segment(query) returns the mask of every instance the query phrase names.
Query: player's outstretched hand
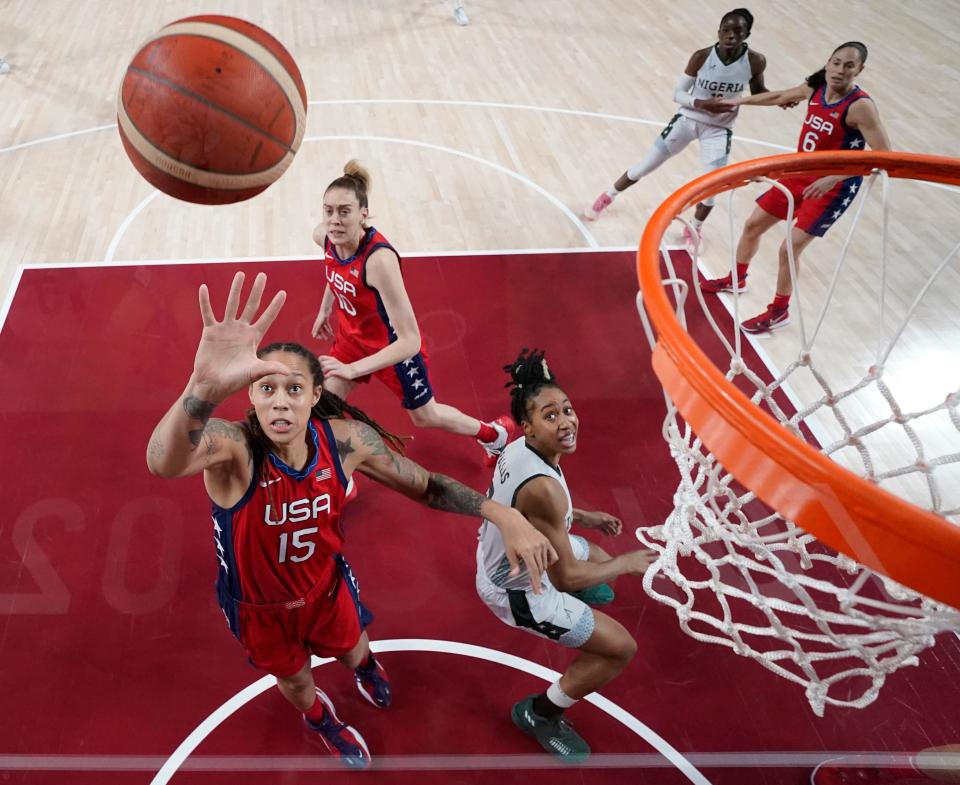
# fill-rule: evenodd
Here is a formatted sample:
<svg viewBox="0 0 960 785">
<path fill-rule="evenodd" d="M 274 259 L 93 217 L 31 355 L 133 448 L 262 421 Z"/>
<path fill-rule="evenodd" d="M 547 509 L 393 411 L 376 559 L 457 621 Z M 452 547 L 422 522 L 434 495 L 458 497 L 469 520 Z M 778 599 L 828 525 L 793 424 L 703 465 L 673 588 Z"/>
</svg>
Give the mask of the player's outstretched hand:
<svg viewBox="0 0 960 785">
<path fill-rule="evenodd" d="M 576 521 L 579 525 L 589 528 L 597 529 L 605 534 L 612 536 L 619 535 L 622 530 L 622 523 L 620 519 L 608 513 L 602 512 L 591 512 L 581 511 L 579 519 Z"/>
<path fill-rule="evenodd" d="M 639 549 L 625 554 L 630 563 L 629 574 L 638 576 L 642 576 L 656 560 L 659 557 L 656 551 L 648 549 Z"/>
<path fill-rule="evenodd" d="M 732 111 L 739 105 L 732 100 L 719 98 L 700 99 L 696 104 L 696 108 L 707 112 L 720 114 Z"/>
<path fill-rule="evenodd" d="M 513 576 L 519 573 L 521 561 L 529 571 L 532 591 L 537 594 L 542 593 L 541 580 L 548 567 L 558 559 L 557 553 L 546 537 L 529 523 L 520 512 L 512 508 L 506 508 L 503 518 L 498 525 L 504 544 L 507 558 L 511 568 L 509 574 Z"/>
<path fill-rule="evenodd" d="M 194 380 L 205 392 L 205 400 L 219 402 L 263 376 L 275 373 L 289 374 L 289 368 L 281 363 L 263 361 L 256 356 L 257 347 L 266 332 L 277 316 L 287 296 L 284 291 L 278 292 L 257 320 L 253 320 L 259 309 L 267 278 L 264 273 L 258 273 L 246 302 L 240 312 L 241 292 L 245 277 L 241 271 L 234 276 L 227 299 L 223 319 L 219 321 L 215 316 L 206 283 L 200 286 L 199 301 L 203 329 L 194 364 Z"/>
</svg>

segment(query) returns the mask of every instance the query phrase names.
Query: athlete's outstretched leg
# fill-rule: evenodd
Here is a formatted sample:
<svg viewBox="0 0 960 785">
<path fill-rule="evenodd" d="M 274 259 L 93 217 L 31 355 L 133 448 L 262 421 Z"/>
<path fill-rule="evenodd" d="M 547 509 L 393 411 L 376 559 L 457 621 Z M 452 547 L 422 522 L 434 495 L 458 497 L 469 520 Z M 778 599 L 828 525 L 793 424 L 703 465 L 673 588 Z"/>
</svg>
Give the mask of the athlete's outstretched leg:
<svg viewBox="0 0 960 785">
<path fill-rule="evenodd" d="M 776 295 L 788 297 L 792 295 L 795 282 L 790 270 L 787 242 L 786 240 L 780 244 L 778 255 L 778 270 Z M 805 249 L 816 237 L 796 227 L 791 230 L 790 240 L 793 247 L 793 252 L 797 275 L 799 275 L 800 263 L 800 256 Z"/>
<path fill-rule="evenodd" d="M 757 206 L 747 220 L 738 242 L 736 252 L 736 261 L 738 266 L 743 265 L 745 269 L 751 262 L 758 251 L 761 238 L 767 231 L 782 220 Z"/>
<path fill-rule="evenodd" d="M 670 152 L 659 138 L 654 145 L 642 160 L 627 170 L 617 179 L 612 187 L 598 196 L 591 206 L 584 210 L 584 216 L 589 220 L 596 220 L 600 213 L 608 207 L 619 194 L 636 184 L 640 179 L 658 168 L 675 153 Z"/>
<path fill-rule="evenodd" d="M 596 220 L 600 213 L 608 207 L 618 195 L 658 168 L 667 160 L 680 152 L 697 136 L 698 130 L 696 123 L 678 113 L 673 117 L 644 158 L 621 175 L 611 188 L 600 194 L 590 207 L 584 210 L 584 217 L 590 220 Z"/>
<path fill-rule="evenodd" d="M 419 428 L 436 428 L 457 434 L 474 437 L 489 455 L 498 455 L 512 438 L 516 426 L 509 417 L 503 416 L 491 422 L 484 422 L 468 415 L 454 407 L 432 399 L 425 404 L 409 411 L 412 422 Z"/>
<path fill-rule="evenodd" d="M 737 291 L 746 291 L 746 280 L 749 266 L 758 251 L 761 238 L 764 233 L 782 220 L 758 206 L 754 210 L 746 221 L 737 245 L 736 251 Z M 719 278 L 703 280 L 701 284 L 702 291 L 710 293 L 732 292 L 734 288 L 732 272 Z"/>
<path fill-rule="evenodd" d="M 324 379 L 323 388 L 343 399 L 346 400 L 352 390 L 355 386 L 355 382 L 334 376 L 329 376 Z"/>
<path fill-rule="evenodd" d="M 802 252 L 816 237 L 794 226 L 791 232 L 790 237 L 781 244 L 778 255 L 778 267 L 777 286 L 775 296 L 764 312 L 755 317 L 742 321 L 741 328 L 748 333 L 765 333 L 788 324 L 790 320 L 789 305 L 795 281 L 790 269 L 787 241 L 792 244 L 797 275 L 799 272 L 799 263 Z"/>
</svg>

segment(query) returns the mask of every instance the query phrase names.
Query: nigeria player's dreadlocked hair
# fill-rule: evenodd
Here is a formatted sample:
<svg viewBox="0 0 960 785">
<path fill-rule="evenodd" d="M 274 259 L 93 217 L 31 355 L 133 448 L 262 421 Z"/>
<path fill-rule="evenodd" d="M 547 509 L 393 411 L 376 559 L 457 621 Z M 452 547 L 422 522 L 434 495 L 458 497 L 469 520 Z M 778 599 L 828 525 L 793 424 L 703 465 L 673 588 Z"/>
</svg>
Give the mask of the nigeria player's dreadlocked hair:
<svg viewBox="0 0 960 785">
<path fill-rule="evenodd" d="M 324 420 L 349 417 L 372 427 L 388 446 L 401 453 L 405 450 L 401 437 L 389 432 L 358 408 L 351 405 L 330 391 L 323 389 L 320 399 L 312 408 L 311 415 Z M 273 352 L 288 352 L 304 358 L 308 363 L 314 386 L 323 386 L 323 373 L 318 359 L 311 351 L 299 343 L 270 343 L 258 351 L 257 356 L 261 358 Z M 262 431 L 254 409 L 247 411 L 245 426 L 249 431 L 255 466 L 259 466 L 270 449 L 270 440 Z"/>
<path fill-rule="evenodd" d="M 557 382 L 550 370 L 545 359 L 545 352 L 535 349 L 531 351 L 524 347 L 517 358 L 502 369 L 510 376 L 510 381 L 503 386 L 510 388 L 511 404 L 511 415 L 515 422 L 528 421 L 527 406 L 528 401 L 536 396 L 542 389 L 550 387 L 560 388 Z"/>
</svg>

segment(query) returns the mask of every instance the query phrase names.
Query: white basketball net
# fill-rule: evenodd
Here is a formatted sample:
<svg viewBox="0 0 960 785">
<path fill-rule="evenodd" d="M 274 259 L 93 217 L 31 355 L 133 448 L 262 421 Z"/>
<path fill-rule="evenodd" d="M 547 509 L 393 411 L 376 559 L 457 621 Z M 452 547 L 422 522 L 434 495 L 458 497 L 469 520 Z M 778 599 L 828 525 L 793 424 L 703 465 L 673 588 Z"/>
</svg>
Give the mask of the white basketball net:
<svg viewBox="0 0 960 785">
<path fill-rule="evenodd" d="M 637 529 L 639 541 L 660 555 L 642 581 L 647 594 L 676 610 L 682 629 L 699 641 L 721 644 L 756 660 L 780 676 L 803 686 L 814 713 L 822 717 L 826 705 L 862 708 L 875 700 L 888 674 L 919 661 L 917 655 L 933 644 L 936 633 L 960 629 L 960 612 L 922 596 L 827 548 L 793 523 L 770 511 L 720 465 L 668 400 L 663 433 L 680 473 L 673 512 L 664 524 Z M 800 347 L 793 362 L 769 384 L 746 363 L 741 352 L 741 331 L 734 328 L 731 342 L 712 317 L 696 283 L 697 319 L 707 319 L 730 358 L 726 379 L 748 380 L 754 403 L 768 411 L 787 429 L 804 439 L 801 424 L 817 435 L 821 451 L 874 482 L 905 496 L 898 482 L 911 481 L 910 500 L 958 524 L 960 518 L 960 391 L 954 388 L 937 404 L 921 411 L 903 411 L 884 375 L 884 365 L 922 301 L 960 250 L 959 244 L 939 263 L 897 329 L 881 340 L 875 362 L 851 383 L 847 366 L 843 386 L 836 385 L 834 368 L 816 366 L 812 352 L 845 263 L 850 243 L 871 189 L 879 180 L 882 194 L 879 306 L 881 328 L 885 318 L 887 175 L 877 171 L 867 180 L 815 328 L 809 332 L 804 325 L 796 287 L 791 314 L 800 317 Z M 876 436 L 894 430 L 905 447 L 891 466 L 888 455 L 878 458 L 870 448 Z M 661 246 L 681 324 L 686 328 L 685 305 L 688 285 L 675 275 L 669 253 Z M 864 423 L 858 401 L 882 402 L 883 416 Z M 638 307 L 652 347 L 655 338 L 638 294 Z M 804 376 L 803 389 L 817 391 L 798 401 L 792 388 Z M 793 200 L 781 185 L 765 178 L 764 182 L 785 191 L 790 205 L 786 227 L 792 226 Z M 739 323 L 738 295 L 733 295 L 733 317 Z M 784 397 L 791 397 L 796 413 L 785 411 Z M 799 284 L 792 252 L 788 254 L 795 284 Z M 734 226 L 731 191 L 730 230 L 733 238 Z"/>
</svg>

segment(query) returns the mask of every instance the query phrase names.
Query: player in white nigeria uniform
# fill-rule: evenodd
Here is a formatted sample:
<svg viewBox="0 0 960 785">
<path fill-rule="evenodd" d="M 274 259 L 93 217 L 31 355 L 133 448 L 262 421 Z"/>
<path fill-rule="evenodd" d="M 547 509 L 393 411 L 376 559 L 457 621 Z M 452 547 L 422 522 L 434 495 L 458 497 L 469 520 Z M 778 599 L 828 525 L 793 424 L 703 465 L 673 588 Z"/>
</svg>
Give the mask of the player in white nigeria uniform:
<svg viewBox="0 0 960 785">
<path fill-rule="evenodd" d="M 613 558 L 584 538 L 568 533 L 572 523 L 618 535 L 622 529 L 621 521 L 608 513 L 582 511 L 573 507 L 559 458 L 576 450 L 579 422 L 567 396 L 550 373 L 542 352 L 524 350 L 513 363 L 505 368 L 512 378 L 511 412 L 525 435 L 509 444 L 497 461 L 489 495 L 493 499 L 518 510 L 549 539 L 559 557 L 541 581 L 542 594 L 534 594 L 522 571 L 511 576 L 499 531 L 485 520 L 480 528 L 476 583 L 479 596 L 497 617 L 509 625 L 580 651 L 558 681 L 541 694 L 528 697 L 514 705 L 511 718 L 520 729 L 536 738 L 547 751 L 570 761 L 584 760 L 591 749 L 563 717 L 563 712 L 586 695 L 601 688 L 624 669 L 636 652 L 637 644 L 623 626 L 605 614 L 590 607 L 569 592 L 596 586 L 624 574 L 643 575 L 655 555 L 649 550 L 636 550 Z"/>
<path fill-rule="evenodd" d="M 600 194 L 584 214 L 587 219 L 594 220 L 610 205 L 617 196 L 681 151 L 694 139 L 699 139 L 701 164 L 706 172 L 728 164 L 733 127 L 737 114 L 721 102 L 732 97 L 739 97 L 748 85 L 752 94 L 766 92 L 763 76 L 766 64 L 766 58 L 746 45 L 753 23 L 753 15 L 746 8 L 737 8 L 722 16 L 716 44 L 694 52 L 675 87 L 674 100 L 681 107 L 664 129 L 652 148 L 642 160 L 624 172 L 610 189 Z M 714 203 L 712 197 L 697 205 L 692 223 L 698 234 Z M 691 236 L 684 236 L 689 242 L 695 239 Z"/>
</svg>

